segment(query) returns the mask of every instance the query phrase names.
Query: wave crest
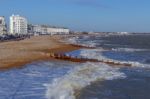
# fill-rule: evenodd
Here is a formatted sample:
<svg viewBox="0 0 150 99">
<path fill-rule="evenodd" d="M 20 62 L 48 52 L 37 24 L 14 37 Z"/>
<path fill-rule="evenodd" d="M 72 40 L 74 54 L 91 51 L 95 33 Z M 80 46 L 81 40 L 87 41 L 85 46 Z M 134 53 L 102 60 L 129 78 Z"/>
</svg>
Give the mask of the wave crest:
<svg viewBox="0 0 150 99">
<path fill-rule="evenodd" d="M 90 83 L 99 80 L 110 80 L 120 78 L 125 78 L 126 76 L 125 74 L 119 71 L 119 68 L 114 68 L 109 66 L 105 64 L 99 63 L 85 63 L 81 66 L 78 66 L 71 70 L 68 74 L 63 77 L 59 78 L 56 78 L 53 82 L 53 83 L 48 85 L 48 88 L 46 96 L 49 99 L 75 99 L 74 92 L 74 91 L 82 88 L 88 85 L 90 85 Z"/>
</svg>

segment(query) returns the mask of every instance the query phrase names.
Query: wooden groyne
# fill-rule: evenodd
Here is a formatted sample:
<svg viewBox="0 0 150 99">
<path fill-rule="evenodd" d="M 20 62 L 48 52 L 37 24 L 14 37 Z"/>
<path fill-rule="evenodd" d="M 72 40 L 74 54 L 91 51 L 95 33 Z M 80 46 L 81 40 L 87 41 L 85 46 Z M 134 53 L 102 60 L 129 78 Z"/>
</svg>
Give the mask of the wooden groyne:
<svg viewBox="0 0 150 99">
<path fill-rule="evenodd" d="M 69 44 L 76 47 L 84 48 L 87 49 L 85 48 L 90 49 L 95 49 L 97 48 L 93 46 L 89 46 L 77 44 Z M 112 50 L 111 48 L 102 48 L 100 49 L 107 50 L 108 51 L 109 49 L 109 51 Z"/>
<path fill-rule="evenodd" d="M 87 46 L 78 44 L 69 44 L 76 47 L 85 48 L 91 49 L 95 49 L 96 47 Z"/>
<path fill-rule="evenodd" d="M 67 61 L 78 62 L 100 62 L 105 63 L 110 65 L 114 65 L 127 66 L 131 66 L 133 65 L 129 63 L 117 62 L 109 60 L 105 60 L 91 59 L 83 57 L 80 57 L 63 54 L 57 53 L 46 53 L 47 56 L 53 58 Z"/>
</svg>

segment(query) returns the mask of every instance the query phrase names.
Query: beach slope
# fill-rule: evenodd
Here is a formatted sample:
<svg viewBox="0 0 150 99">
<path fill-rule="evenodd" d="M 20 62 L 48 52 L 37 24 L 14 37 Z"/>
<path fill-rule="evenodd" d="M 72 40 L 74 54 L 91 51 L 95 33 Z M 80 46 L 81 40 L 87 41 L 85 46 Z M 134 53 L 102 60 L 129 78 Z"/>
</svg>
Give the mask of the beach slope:
<svg viewBox="0 0 150 99">
<path fill-rule="evenodd" d="M 13 41 L 0 43 L 0 69 L 7 69 L 16 67 L 20 67 L 24 65 L 33 61 L 44 60 L 44 59 L 48 59 L 51 57 L 46 56 L 45 53 L 49 52 L 51 53 L 66 52 L 74 50 L 79 49 L 79 47 L 67 44 L 66 44 L 59 42 L 59 36 L 50 36 L 46 35 L 48 36 L 33 36 L 33 37 L 18 41 Z"/>
</svg>

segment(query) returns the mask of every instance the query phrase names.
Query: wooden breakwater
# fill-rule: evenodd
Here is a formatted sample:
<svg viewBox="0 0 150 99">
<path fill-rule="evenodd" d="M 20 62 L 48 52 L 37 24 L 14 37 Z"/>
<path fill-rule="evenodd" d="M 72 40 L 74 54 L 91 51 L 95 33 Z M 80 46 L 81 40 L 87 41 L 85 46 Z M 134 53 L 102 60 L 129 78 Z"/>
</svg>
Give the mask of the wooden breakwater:
<svg viewBox="0 0 150 99">
<path fill-rule="evenodd" d="M 95 49 L 97 47 L 88 46 L 77 44 L 69 44 L 76 47 L 85 48 L 91 49 Z"/>
<path fill-rule="evenodd" d="M 83 57 L 80 57 L 68 55 L 59 53 L 46 53 L 46 56 L 53 58 L 67 61 L 78 62 L 98 62 L 105 63 L 110 65 L 114 65 L 127 66 L 132 66 L 132 64 L 130 63 L 117 62 L 109 60 L 105 60 L 91 59 Z"/>
<path fill-rule="evenodd" d="M 76 47 L 91 49 L 95 49 L 97 48 L 93 46 L 89 46 L 77 44 L 69 44 Z M 102 48 L 100 49 L 107 50 L 113 50 L 110 48 Z"/>
</svg>

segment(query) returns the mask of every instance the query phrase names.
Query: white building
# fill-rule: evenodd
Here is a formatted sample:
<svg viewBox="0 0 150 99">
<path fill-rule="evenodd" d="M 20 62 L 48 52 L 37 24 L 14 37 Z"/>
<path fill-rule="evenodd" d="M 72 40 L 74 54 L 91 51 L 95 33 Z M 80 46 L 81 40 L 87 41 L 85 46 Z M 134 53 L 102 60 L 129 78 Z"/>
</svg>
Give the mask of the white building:
<svg viewBox="0 0 150 99">
<path fill-rule="evenodd" d="M 33 27 L 33 31 L 34 33 L 43 34 L 47 34 L 47 27 L 46 26 L 38 25 L 34 25 Z"/>
<path fill-rule="evenodd" d="M 0 17 L 0 35 L 5 34 L 7 31 L 6 26 L 5 19 L 2 15 L 2 17 Z"/>
<path fill-rule="evenodd" d="M 69 29 L 63 28 L 58 28 L 48 27 L 47 30 L 48 33 L 52 35 L 57 34 L 61 35 L 68 34 L 69 34 Z"/>
<path fill-rule="evenodd" d="M 69 34 L 69 29 L 56 27 L 52 27 L 45 25 L 34 25 L 33 27 L 33 31 L 34 33 L 43 34 L 48 34 L 52 35 L 57 34 L 64 35 L 65 34 Z"/>
<path fill-rule="evenodd" d="M 10 18 L 10 33 L 13 34 L 27 34 L 27 19 L 18 15 L 12 15 Z"/>
</svg>

